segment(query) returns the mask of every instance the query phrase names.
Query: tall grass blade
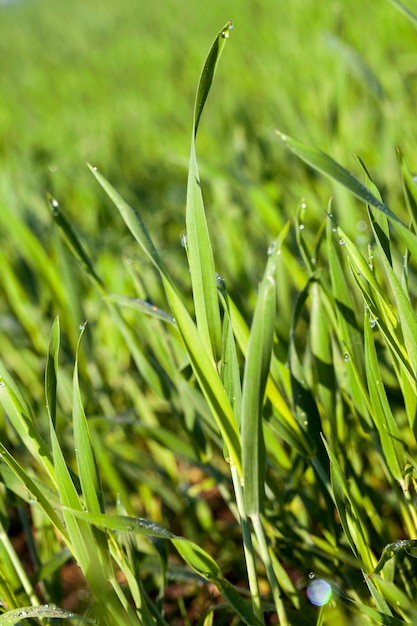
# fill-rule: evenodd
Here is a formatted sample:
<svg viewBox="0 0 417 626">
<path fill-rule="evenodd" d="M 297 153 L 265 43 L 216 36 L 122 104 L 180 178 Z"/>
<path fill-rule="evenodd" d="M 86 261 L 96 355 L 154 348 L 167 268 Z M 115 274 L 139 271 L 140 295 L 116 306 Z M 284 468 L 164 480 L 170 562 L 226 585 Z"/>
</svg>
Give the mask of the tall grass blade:
<svg viewBox="0 0 417 626">
<path fill-rule="evenodd" d="M 45 373 L 45 390 L 46 406 L 49 416 L 54 428 L 56 424 L 56 413 L 57 391 L 58 369 L 58 361 L 60 338 L 60 331 L 59 318 L 56 317 L 53 324 L 50 335 Z"/>
<path fill-rule="evenodd" d="M 222 339 L 220 315 L 213 253 L 206 220 L 195 148 L 195 141 L 201 116 L 223 48 L 228 38 L 231 24 L 229 21 L 216 37 L 207 56 L 199 81 L 194 109 L 194 115 L 187 188 L 186 218 L 187 248 L 192 284 L 194 305 L 197 325 L 203 341 L 209 353 L 212 353 L 216 363 L 220 360 Z"/>
<path fill-rule="evenodd" d="M 240 440 L 236 422 L 233 411 L 217 372 L 216 366 L 203 341 L 198 330 L 175 287 L 169 274 L 159 255 L 153 242 L 143 222 L 134 209 L 127 203 L 107 180 L 94 168 L 90 168 L 99 183 L 114 203 L 132 234 L 161 276 L 168 301 L 170 305 L 172 314 L 176 322 L 192 366 L 202 391 L 211 409 L 214 418 L 221 433 L 226 446 L 232 463 L 235 464 L 241 475 L 241 463 Z"/>
<path fill-rule="evenodd" d="M 265 447 L 262 420 L 262 412 L 266 382 L 268 377 L 271 359 L 276 311 L 276 257 L 278 246 L 276 241 L 273 245 L 273 250 L 268 259 L 265 271 L 259 290 L 249 340 L 245 363 L 242 391 L 242 411 L 241 416 L 242 456 L 245 506 L 248 516 L 259 515 L 263 508 L 266 462 Z"/>
</svg>

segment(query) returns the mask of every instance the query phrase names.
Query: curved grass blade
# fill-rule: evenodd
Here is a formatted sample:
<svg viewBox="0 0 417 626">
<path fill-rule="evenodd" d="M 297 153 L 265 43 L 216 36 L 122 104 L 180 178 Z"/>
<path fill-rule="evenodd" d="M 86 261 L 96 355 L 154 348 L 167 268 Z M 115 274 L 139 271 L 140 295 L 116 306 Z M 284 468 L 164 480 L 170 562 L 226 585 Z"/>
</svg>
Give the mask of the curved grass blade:
<svg viewBox="0 0 417 626">
<path fill-rule="evenodd" d="M 229 31 L 232 26 L 229 21 L 216 37 L 211 47 L 203 67 L 198 86 L 194 109 L 194 114 L 187 187 L 186 218 L 187 246 L 188 259 L 190 268 L 194 305 L 197 324 L 200 334 L 208 352 L 212 354 L 216 363 L 221 359 L 222 340 L 221 323 L 213 253 L 207 224 L 196 156 L 195 141 L 201 116 L 214 76 L 223 49 L 229 35 Z"/>
<path fill-rule="evenodd" d="M 0 404 L 3 406 L 4 410 L 26 449 L 41 466 L 43 466 L 51 480 L 54 481 L 55 474 L 50 452 L 40 434 L 30 410 L 23 399 L 20 395 L 19 391 L 12 380 L 0 375 Z"/>
<path fill-rule="evenodd" d="M 261 622 L 255 617 L 251 609 L 242 599 L 232 585 L 223 578 L 220 568 L 210 555 L 202 548 L 193 542 L 172 533 L 160 525 L 147 519 L 118 515 L 92 514 L 84 511 L 72 510 L 73 515 L 103 528 L 131 533 L 137 533 L 144 536 L 170 540 L 186 563 L 202 577 L 216 586 L 231 606 L 246 624 L 250 626 L 261 626 Z"/>
<path fill-rule="evenodd" d="M 55 221 L 63 233 L 66 241 L 71 250 L 92 280 L 98 284 L 104 290 L 104 283 L 95 271 L 94 266 L 88 254 L 85 250 L 76 232 L 71 223 L 59 205 L 58 201 L 49 194 L 47 194 L 48 203 Z"/>
<path fill-rule="evenodd" d="M 240 440 L 237 426 L 232 408 L 220 379 L 212 358 L 172 281 L 167 269 L 163 263 L 149 234 L 143 222 L 137 213 L 121 196 L 96 168 L 90 168 L 99 183 L 118 209 L 129 230 L 149 259 L 160 274 L 171 310 L 178 327 L 193 369 L 203 393 L 210 407 L 227 449 L 231 461 L 238 469 L 239 475 L 241 475 Z"/>
<path fill-rule="evenodd" d="M 152 317 L 176 326 L 175 319 L 165 311 L 146 301 L 137 298 L 113 294 L 104 297 L 105 300 L 127 307 L 137 310 Z"/>
<path fill-rule="evenodd" d="M 325 153 L 315 148 L 306 145 L 277 130 L 276 133 L 291 151 L 313 168 L 329 177 L 331 179 L 341 184 L 351 192 L 357 198 L 381 211 L 392 223 L 414 256 L 417 257 L 417 238 L 401 220 L 380 200 L 350 172 Z"/>
</svg>

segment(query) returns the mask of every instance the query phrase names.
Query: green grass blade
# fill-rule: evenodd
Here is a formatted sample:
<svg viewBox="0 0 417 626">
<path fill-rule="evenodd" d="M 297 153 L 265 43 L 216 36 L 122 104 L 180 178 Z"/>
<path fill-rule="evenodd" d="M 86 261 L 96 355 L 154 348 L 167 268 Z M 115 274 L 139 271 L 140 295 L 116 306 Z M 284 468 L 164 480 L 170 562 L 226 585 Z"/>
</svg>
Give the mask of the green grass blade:
<svg viewBox="0 0 417 626">
<path fill-rule="evenodd" d="M 365 343 L 366 371 L 370 398 L 373 410 L 372 415 L 379 434 L 387 465 L 394 477 L 398 482 L 402 483 L 404 479 L 404 473 L 406 465 L 406 457 L 403 443 L 403 438 L 405 434 L 400 432 L 393 416 L 384 387 L 380 371 L 374 340 L 373 331 L 371 327 L 368 312 L 366 318 L 364 327 Z"/>
<path fill-rule="evenodd" d="M 99 476 L 90 434 L 81 398 L 78 375 L 79 350 L 81 341 L 85 331 L 86 325 L 84 325 L 81 331 L 77 347 L 75 364 L 73 378 L 73 420 L 74 442 L 79 477 L 84 500 L 87 510 L 96 513 L 103 512 L 104 506 L 101 482 Z M 112 572 L 109 550 L 105 533 L 95 528 L 94 531 L 97 547 L 97 552 L 102 562 L 103 571 L 105 578 L 111 578 Z"/>
<path fill-rule="evenodd" d="M 40 465 L 44 467 L 48 475 L 53 483 L 55 474 L 50 452 L 47 447 L 40 434 L 29 408 L 21 397 L 18 390 L 11 379 L 0 376 L 0 403 L 3 407 L 9 419 L 26 449 Z"/>
<path fill-rule="evenodd" d="M 414 256 L 417 257 L 417 238 L 401 220 L 380 200 L 350 172 L 325 153 L 315 148 L 306 145 L 298 141 L 279 131 L 276 131 L 281 140 L 286 144 L 291 151 L 313 168 L 339 183 L 349 190 L 357 198 L 381 211 L 392 223 Z"/>
<path fill-rule="evenodd" d="M 93 263 L 90 258 L 71 223 L 59 205 L 58 201 L 49 194 L 47 196 L 48 203 L 55 221 L 63 233 L 66 241 L 71 250 L 92 280 L 98 284 L 100 288 L 104 288 L 104 283 L 95 271 Z"/>
<path fill-rule="evenodd" d="M 27 619 L 34 618 L 38 619 L 45 618 L 57 619 L 74 620 L 94 626 L 98 626 L 95 620 L 81 616 L 74 612 L 65 610 L 57 607 L 45 605 L 35 606 L 24 607 L 11 611 L 9 611 L 0 616 L 0 626 L 12 626 L 16 624 L 20 624 L 22 620 Z"/>
<path fill-rule="evenodd" d="M 155 246 L 142 220 L 133 208 L 127 203 L 107 180 L 94 168 L 90 168 L 104 190 L 116 206 L 130 231 L 161 276 L 168 301 L 170 305 L 172 314 L 177 324 L 192 366 L 203 393 L 211 409 L 228 451 L 231 460 L 241 475 L 240 439 L 233 411 L 217 372 L 215 364 L 206 347 L 173 282 L 157 251 Z"/>
<path fill-rule="evenodd" d="M 56 411 L 57 391 L 58 369 L 58 363 L 60 336 L 60 331 L 59 318 L 56 317 L 53 324 L 50 335 L 45 373 L 45 387 L 46 407 L 51 421 L 54 427 L 56 423 Z"/>
<path fill-rule="evenodd" d="M 194 115 L 193 130 L 194 134 L 196 136 L 201 116 L 214 76 L 220 57 L 226 42 L 233 27 L 232 22 L 228 21 L 227 23 L 217 35 L 211 47 L 202 70 L 197 90 L 197 93 L 194 110 Z"/>
<path fill-rule="evenodd" d="M 138 213 L 128 204 L 116 190 L 96 168 L 88 164 L 88 166 L 100 185 L 115 205 L 128 228 L 133 236 L 139 244 L 146 255 L 151 262 L 158 271 L 168 278 L 168 273 L 146 228 Z"/>
<path fill-rule="evenodd" d="M 397 157 L 400 165 L 403 191 L 404 196 L 411 221 L 415 231 L 417 227 L 417 183 L 412 173 L 404 156 L 399 148 L 397 148 Z"/>
<path fill-rule="evenodd" d="M 242 390 L 242 405 L 241 422 L 242 444 L 242 462 L 243 468 L 245 505 L 248 516 L 257 515 L 262 511 L 265 483 L 266 462 L 262 420 L 262 410 L 266 383 L 269 373 L 272 350 L 276 311 L 276 258 L 279 245 L 275 242 L 272 253 L 269 257 L 259 291 L 251 329 L 245 363 Z"/>
<path fill-rule="evenodd" d="M 56 512 L 56 505 L 58 502 L 58 496 L 52 492 L 47 486 L 32 478 L 25 470 L 13 457 L 3 444 L 0 443 L 1 460 L 8 466 L 10 471 L 17 480 L 19 485 L 18 490 L 12 482 L 10 484 L 3 467 L 1 473 L 4 482 L 10 490 L 15 492 L 26 501 L 35 501 L 44 512 L 59 533 L 65 538 L 67 535 L 65 528 Z"/>
<path fill-rule="evenodd" d="M 194 115 L 187 188 L 186 217 L 187 247 L 197 325 L 207 350 L 212 353 L 216 363 L 220 360 L 222 339 L 220 315 L 213 253 L 206 219 L 196 156 L 195 141 L 201 116 L 214 76 L 215 71 L 228 36 L 231 23 L 229 22 L 216 36 L 203 67 L 198 86 L 194 110 Z"/>
<path fill-rule="evenodd" d="M 175 319 L 165 311 L 146 301 L 136 298 L 120 295 L 113 294 L 103 297 L 107 301 L 112 302 L 124 307 L 128 307 L 139 311 L 154 318 L 170 324 L 176 326 Z"/>
</svg>

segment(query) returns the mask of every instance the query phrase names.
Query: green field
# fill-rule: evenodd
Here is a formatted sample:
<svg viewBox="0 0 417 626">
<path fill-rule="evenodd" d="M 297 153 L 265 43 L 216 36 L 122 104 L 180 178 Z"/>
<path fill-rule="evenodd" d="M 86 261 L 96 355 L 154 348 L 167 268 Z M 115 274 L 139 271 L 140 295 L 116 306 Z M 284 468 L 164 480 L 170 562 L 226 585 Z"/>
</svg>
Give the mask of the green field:
<svg viewBox="0 0 417 626">
<path fill-rule="evenodd" d="M 0 623 L 127 625 L 320 625 L 417 624 L 417 498 L 415 489 L 417 442 L 417 267 L 416 101 L 417 97 L 416 0 L 373 0 L 265 2 L 238 0 L 188 5 L 170 0 L 161 2 L 30 0 L 0 5 L 0 459 Z"/>
</svg>

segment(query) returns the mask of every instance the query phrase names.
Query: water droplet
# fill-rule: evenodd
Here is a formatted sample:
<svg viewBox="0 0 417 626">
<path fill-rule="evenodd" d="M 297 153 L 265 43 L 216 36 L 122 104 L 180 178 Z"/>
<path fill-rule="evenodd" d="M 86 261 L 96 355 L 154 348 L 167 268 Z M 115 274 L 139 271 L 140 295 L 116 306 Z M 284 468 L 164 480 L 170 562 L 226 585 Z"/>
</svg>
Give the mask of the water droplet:
<svg viewBox="0 0 417 626">
<path fill-rule="evenodd" d="M 230 35 L 230 30 L 234 29 L 233 28 L 233 25 L 230 21 L 229 23 L 226 27 L 221 33 L 221 37 L 225 39 L 228 39 Z"/>
<path fill-rule="evenodd" d="M 0 381 L 0 388 L 4 388 L 6 387 L 6 383 L 2 378 Z"/>
<path fill-rule="evenodd" d="M 307 206 L 305 202 L 302 202 L 301 205 L 301 209 L 305 209 Z"/>
<path fill-rule="evenodd" d="M 339 241 L 340 246 L 341 245 L 345 245 L 345 243 L 346 243 L 344 239 L 341 238 Z"/>
<path fill-rule="evenodd" d="M 274 241 L 269 247 L 267 253 L 267 254 L 271 256 L 276 250 L 276 241 Z"/>
<path fill-rule="evenodd" d="M 54 198 L 53 198 L 51 202 L 51 205 L 55 208 L 57 208 L 59 205 L 58 201 Z"/>
<path fill-rule="evenodd" d="M 363 220 L 359 220 L 356 224 L 356 229 L 360 232 L 364 232 L 367 230 L 368 226 L 368 224 Z"/>
<path fill-rule="evenodd" d="M 304 230 L 305 226 L 302 224 L 299 225 L 299 230 Z"/>
<path fill-rule="evenodd" d="M 376 324 L 377 324 L 376 319 L 370 319 L 369 322 L 370 326 L 372 329 L 375 328 Z"/>
<path fill-rule="evenodd" d="M 343 357 L 345 361 L 345 362 L 349 362 L 350 361 L 350 357 L 348 353 L 345 353 Z"/>
<path fill-rule="evenodd" d="M 332 232 L 337 232 L 337 227 L 332 227 Z"/>
<path fill-rule="evenodd" d="M 188 236 L 185 234 L 183 234 L 181 238 L 181 246 L 186 249 L 188 248 Z"/>
<path fill-rule="evenodd" d="M 307 589 L 307 596 L 312 605 L 318 606 L 322 606 L 328 603 L 332 596 L 332 589 L 329 583 L 322 579 L 317 579 L 310 583 Z"/>
<path fill-rule="evenodd" d="M 308 420 L 304 420 L 303 424 L 306 426 L 308 426 L 309 423 Z"/>
<path fill-rule="evenodd" d="M 97 171 L 97 167 L 95 166 L 94 165 L 92 169 L 94 169 L 92 170 L 96 172 Z"/>
<path fill-rule="evenodd" d="M 80 331 L 84 330 L 87 324 L 87 321 L 85 321 L 79 324 L 79 329 Z"/>
<path fill-rule="evenodd" d="M 311 580 L 315 578 L 315 576 L 314 572 L 309 572 L 308 576 Z"/>
</svg>

